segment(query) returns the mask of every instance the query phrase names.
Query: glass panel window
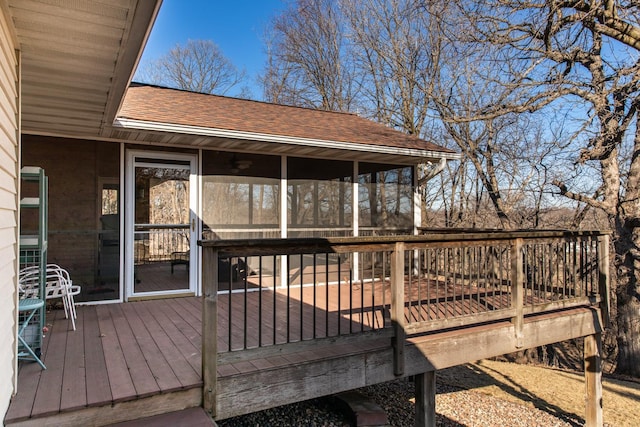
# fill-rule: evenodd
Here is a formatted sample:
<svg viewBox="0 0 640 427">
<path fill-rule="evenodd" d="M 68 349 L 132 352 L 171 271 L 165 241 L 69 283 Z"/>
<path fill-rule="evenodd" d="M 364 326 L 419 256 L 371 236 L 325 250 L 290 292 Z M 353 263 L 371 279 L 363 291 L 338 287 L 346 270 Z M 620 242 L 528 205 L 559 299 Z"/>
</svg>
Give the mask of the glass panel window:
<svg viewBox="0 0 640 427">
<path fill-rule="evenodd" d="M 292 237 L 314 237 L 347 236 L 352 235 L 352 191 L 351 179 L 353 167 L 352 162 L 296 158 L 288 158 L 288 224 L 289 228 L 288 235 Z"/>
<path fill-rule="evenodd" d="M 386 230 L 390 232 L 407 232 L 413 228 L 413 169 L 409 167 L 361 163 L 360 167 L 359 184 L 359 221 L 360 227 L 381 230 Z"/>
<path fill-rule="evenodd" d="M 264 238 L 280 236 L 280 191 L 280 157 L 274 156 L 207 151 L 203 155 L 203 190 L 202 199 L 204 230 L 202 235 L 204 239 L 243 238 Z"/>
<path fill-rule="evenodd" d="M 117 214 L 118 210 L 119 192 L 116 184 L 107 185 L 102 186 L 102 200 L 101 207 L 102 205 L 101 214 L 106 215 Z"/>
</svg>

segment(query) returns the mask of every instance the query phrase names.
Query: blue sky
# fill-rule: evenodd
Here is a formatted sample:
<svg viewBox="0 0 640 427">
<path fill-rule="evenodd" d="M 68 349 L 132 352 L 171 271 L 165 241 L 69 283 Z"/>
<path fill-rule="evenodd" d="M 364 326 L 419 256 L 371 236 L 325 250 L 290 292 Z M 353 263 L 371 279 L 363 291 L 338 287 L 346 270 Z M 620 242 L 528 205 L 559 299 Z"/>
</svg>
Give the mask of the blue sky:
<svg viewBox="0 0 640 427">
<path fill-rule="evenodd" d="M 178 43 L 183 44 L 190 39 L 202 39 L 214 41 L 239 70 L 243 68 L 247 71 L 248 83 L 255 97 L 261 97 L 261 92 L 254 80 L 262 70 L 266 58 L 264 50 L 263 35 L 270 19 L 286 6 L 282 0 L 163 0 L 160 11 L 144 51 L 141 63 L 147 60 L 156 59 L 168 51 Z"/>
</svg>

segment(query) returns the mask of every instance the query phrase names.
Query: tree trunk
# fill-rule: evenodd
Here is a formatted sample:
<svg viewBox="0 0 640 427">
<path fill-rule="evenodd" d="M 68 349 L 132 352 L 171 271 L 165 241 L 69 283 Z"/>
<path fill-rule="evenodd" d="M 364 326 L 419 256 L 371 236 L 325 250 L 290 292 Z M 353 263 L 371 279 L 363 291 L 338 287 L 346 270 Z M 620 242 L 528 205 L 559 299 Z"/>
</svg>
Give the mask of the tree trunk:
<svg viewBox="0 0 640 427">
<path fill-rule="evenodd" d="M 617 227 L 617 235 L 615 241 L 615 264 L 617 280 L 616 290 L 617 326 L 618 333 L 617 337 L 618 353 L 616 371 L 618 373 L 640 377 L 640 258 L 639 254 L 640 242 L 640 229 L 629 222 L 625 221 Z"/>
</svg>

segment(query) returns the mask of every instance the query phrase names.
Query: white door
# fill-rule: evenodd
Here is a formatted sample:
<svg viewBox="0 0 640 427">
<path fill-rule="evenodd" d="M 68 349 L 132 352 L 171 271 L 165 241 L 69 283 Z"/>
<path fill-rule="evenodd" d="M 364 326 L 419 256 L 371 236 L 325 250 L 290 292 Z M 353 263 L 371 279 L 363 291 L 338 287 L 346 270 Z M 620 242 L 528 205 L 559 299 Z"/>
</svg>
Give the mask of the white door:
<svg viewBox="0 0 640 427">
<path fill-rule="evenodd" d="M 196 293 L 198 264 L 197 249 L 197 156 L 185 154 L 138 151 L 127 151 L 127 202 L 126 207 L 125 286 L 127 299 L 135 297 L 183 295 Z"/>
</svg>

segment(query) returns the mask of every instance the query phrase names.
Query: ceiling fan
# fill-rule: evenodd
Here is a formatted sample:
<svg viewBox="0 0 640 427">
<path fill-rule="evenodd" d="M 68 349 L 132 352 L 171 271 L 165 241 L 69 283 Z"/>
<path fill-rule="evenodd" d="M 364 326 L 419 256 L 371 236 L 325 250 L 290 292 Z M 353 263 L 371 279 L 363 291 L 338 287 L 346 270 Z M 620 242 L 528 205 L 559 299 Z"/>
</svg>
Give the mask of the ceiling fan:
<svg viewBox="0 0 640 427">
<path fill-rule="evenodd" d="M 238 159 L 236 155 L 234 153 L 230 160 L 230 168 L 232 173 L 237 173 L 241 171 L 241 170 L 245 170 L 252 166 L 253 161 L 249 160 L 244 160 Z"/>
</svg>

